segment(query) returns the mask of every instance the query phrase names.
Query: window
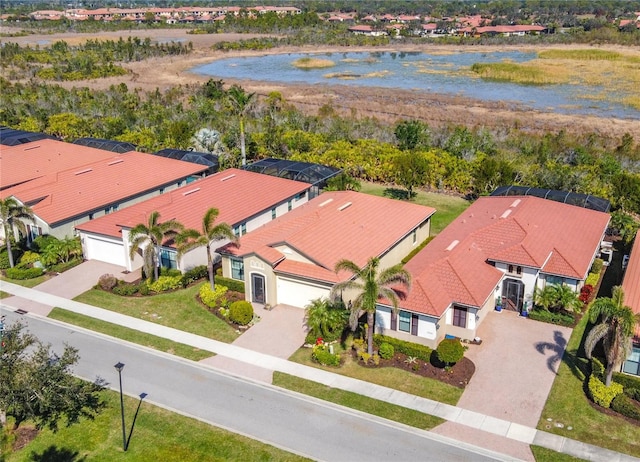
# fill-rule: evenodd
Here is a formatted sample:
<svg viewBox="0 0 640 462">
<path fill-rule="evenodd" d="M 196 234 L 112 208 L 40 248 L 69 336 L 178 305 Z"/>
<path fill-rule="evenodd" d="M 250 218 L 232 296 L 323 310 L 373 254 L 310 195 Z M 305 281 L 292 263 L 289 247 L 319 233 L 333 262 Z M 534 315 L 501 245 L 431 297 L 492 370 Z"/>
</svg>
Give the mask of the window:
<svg viewBox="0 0 640 462">
<path fill-rule="evenodd" d="M 522 266 L 520 266 L 510 265 L 512 264 L 508 265 L 508 273 L 510 273 L 520 275 L 522 274 Z"/>
<path fill-rule="evenodd" d="M 410 332 L 411 328 L 411 314 L 408 312 L 404 311 L 400 311 L 399 314 L 399 321 L 398 330 L 405 332 Z"/>
<path fill-rule="evenodd" d="M 241 235 L 245 235 L 247 232 L 247 227 L 246 223 L 242 223 L 240 227 L 240 231 Z"/>
<path fill-rule="evenodd" d="M 33 225 L 27 225 L 28 239 L 29 242 L 33 242 L 36 238 L 42 234 L 42 230 L 41 227 Z"/>
<path fill-rule="evenodd" d="M 108 206 L 104 211 L 105 215 L 109 214 L 118 210 L 118 204 L 116 204 L 114 205 Z"/>
<path fill-rule="evenodd" d="M 95 214 L 91 213 L 89 215 L 89 220 L 93 220 L 94 219 L 94 215 Z"/>
<path fill-rule="evenodd" d="M 161 266 L 166 268 L 173 269 L 177 269 L 177 252 L 172 250 L 162 249 L 160 254 Z"/>
<path fill-rule="evenodd" d="M 416 244 L 417 240 L 417 232 L 415 229 L 412 233 L 412 243 L 415 244 Z"/>
<path fill-rule="evenodd" d="M 306 193 L 304 192 L 297 194 L 294 199 L 296 200 L 294 201 L 299 201 L 303 199 L 305 197 Z"/>
<path fill-rule="evenodd" d="M 165 188 L 163 187 L 162 186 L 159 190 L 159 193 L 162 194 L 165 192 Z"/>
<path fill-rule="evenodd" d="M 467 309 L 465 308 L 454 307 L 453 316 L 453 320 L 452 324 L 459 327 L 466 328 L 467 314 Z"/>
<path fill-rule="evenodd" d="M 240 227 L 238 226 L 234 226 L 233 228 L 233 232 L 236 237 L 240 237 Z"/>
<path fill-rule="evenodd" d="M 288 211 L 291 211 L 292 209 L 292 202 L 290 199 L 288 202 Z"/>
<path fill-rule="evenodd" d="M 236 258 L 230 258 L 231 266 L 231 278 L 239 280 L 244 280 L 244 263 L 242 259 Z"/>
<path fill-rule="evenodd" d="M 640 375 L 640 347 L 636 347 L 634 346 L 631 354 L 624 363 L 623 368 L 623 372 L 630 374 L 636 375 Z"/>
<path fill-rule="evenodd" d="M 547 275 L 545 279 L 547 285 L 555 284 L 562 285 L 564 282 L 564 278 L 557 276 Z"/>
<path fill-rule="evenodd" d="M 411 334 L 417 336 L 418 334 L 418 330 L 419 316 L 416 314 L 412 314 L 411 323 Z"/>
<path fill-rule="evenodd" d="M 277 215 L 276 208 L 272 208 L 271 210 L 271 214 L 272 220 L 276 219 Z"/>
</svg>

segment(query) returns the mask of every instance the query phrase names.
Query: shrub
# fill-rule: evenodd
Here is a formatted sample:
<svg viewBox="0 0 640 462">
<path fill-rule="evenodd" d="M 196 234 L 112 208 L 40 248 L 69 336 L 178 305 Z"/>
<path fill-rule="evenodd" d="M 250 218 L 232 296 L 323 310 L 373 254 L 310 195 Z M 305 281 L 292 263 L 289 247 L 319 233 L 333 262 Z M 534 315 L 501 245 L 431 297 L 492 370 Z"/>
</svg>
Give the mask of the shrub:
<svg viewBox="0 0 640 462">
<path fill-rule="evenodd" d="M 626 395 L 633 400 L 637 401 L 640 405 L 640 389 L 633 388 L 629 388 L 624 390 L 624 394 Z"/>
<path fill-rule="evenodd" d="M 84 260 L 77 258 L 79 259 L 74 259 L 67 262 L 62 262 L 49 267 L 49 271 L 54 272 L 61 273 L 70 269 L 82 263 L 83 261 Z"/>
<path fill-rule="evenodd" d="M 340 366 L 340 356 L 336 354 L 331 353 L 328 348 L 325 344 L 318 344 L 313 347 L 312 352 L 312 359 L 322 365 L 333 366 Z"/>
<path fill-rule="evenodd" d="M 186 287 L 194 282 L 204 278 L 208 277 L 208 270 L 206 265 L 201 265 L 193 268 L 185 272 L 182 276 L 182 286 Z"/>
<path fill-rule="evenodd" d="M 592 357 L 591 362 L 591 371 L 593 375 L 594 375 L 601 380 L 604 378 L 605 368 L 601 361 L 594 357 Z"/>
<path fill-rule="evenodd" d="M 207 306 L 211 308 L 214 308 L 221 304 L 221 300 L 228 290 L 228 288 L 218 283 L 213 291 L 208 283 L 203 283 L 199 290 L 199 295 L 202 302 Z"/>
<path fill-rule="evenodd" d="M 421 359 L 428 362 L 429 361 L 433 350 L 427 346 L 406 341 L 387 336 L 376 334 L 374 337 L 374 342 L 378 347 L 383 343 L 388 343 L 393 346 L 396 352 Z"/>
<path fill-rule="evenodd" d="M 364 351 L 367 347 L 365 342 L 364 339 L 359 338 L 353 340 L 352 347 L 357 352 Z"/>
<path fill-rule="evenodd" d="M 137 293 L 140 287 L 136 284 L 131 284 L 122 282 L 115 286 L 112 290 L 114 294 L 122 296 L 131 296 Z"/>
<path fill-rule="evenodd" d="M 40 235 L 34 239 L 31 245 L 32 249 L 37 252 L 40 253 L 50 245 L 55 242 L 60 241 L 56 237 L 49 235 Z"/>
<path fill-rule="evenodd" d="M 99 287 L 103 290 L 108 291 L 112 291 L 114 287 L 116 287 L 118 281 L 114 275 L 110 274 L 104 274 L 99 278 L 98 283 Z"/>
<path fill-rule="evenodd" d="M 625 390 L 634 389 L 640 390 L 640 377 L 630 375 L 619 372 L 613 372 L 613 381 L 618 383 L 622 385 Z"/>
<path fill-rule="evenodd" d="M 164 276 L 171 277 L 175 277 L 177 276 L 182 277 L 182 274 L 180 270 L 171 268 L 161 267 L 159 273 L 159 277 Z"/>
<path fill-rule="evenodd" d="M 380 356 L 377 354 L 373 354 L 371 358 L 372 361 L 374 365 L 378 366 L 380 362 Z"/>
<path fill-rule="evenodd" d="M 359 358 L 366 364 L 368 363 L 371 357 L 371 356 L 368 352 L 364 350 L 359 352 Z"/>
<path fill-rule="evenodd" d="M 240 292 L 244 294 L 245 292 L 245 285 L 243 281 L 239 281 L 234 279 L 222 277 L 221 275 L 216 278 L 216 283 L 220 283 L 228 287 L 230 291 Z"/>
<path fill-rule="evenodd" d="M 448 365 L 451 365 L 456 363 L 462 359 L 464 355 L 464 348 L 459 339 L 445 339 L 440 342 L 436 350 L 437 357 L 440 361 Z"/>
<path fill-rule="evenodd" d="M 141 281 L 138 285 L 138 291 L 142 296 L 146 296 L 150 295 L 151 292 L 149 287 L 146 281 Z"/>
<path fill-rule="evenodd" d="M 21 280 L 32 279 L 43 275 L 44 271 L 42 268 L 21 268 L 15 267 L 13 268 L 9 268 L 5 270 L 6 276 L 11 279 Z"/>
<path fill-rule="evenodd" d="M 614 398 L 623 392 L 623 386 L 614 382 L 608 387 L 594 375 L 591 375 L 588 384 L 588 388 L 591 399 L 597 404 L 605 408 L 609 408 L 611 403 Z"/>
<path fill-rule="evenodd" d="M 615 411 L 627 417 L 640 421 L 640 403 L 637 403 L 628 396 L 623 393 L 614 397 L 611 403 L 610 407 Z"/>
<path fill-rule="evenodd" d="M 182 287 L 182 275 L 177 275 L 175 276 L 160 276 L 157 280 L 147 284 L 151 292 L 158 293 L 178 289 Z"/>
<path fill-rule="evenodd" d="M 586 303 L 590 300 L 592 293 L 593 295 L 594 288 L 591 284 L 586 284 L 581 288 L 580 293 L 579 300 L 584 303 Z"/>
<path fill-rule="evenodd" d="M 9 257 L 6 247 L 0 252 L 0 269 L 5 269 L 10 268 Z M 14 263 L 18 261 L 22 253 L 21 249 L 16 248 L 12 248 L 12 252 Z"/>
<path fill-rule="evenodd" d="M 412 258 L 430 242 L 432 241 L 435 236 L 430 236 L 422 242 L 410 252 L 407 256 L 402 259 L 402 264 L 406 264 Z"/>
<path fill-rule="evenodd" d="M 603 266 L 604 263 L 602 259 L 598 258 L 596 258 L 593 263 L 591 269 L 591 273 L 596 273 L 594 274 L 598 275 L 601 273 Z"/>
<path fill-rule="evenodd" d="M 34 263 L 39 261 L 40 260 L 40 256 L 38 253 L 30 251 L 26 251 L 21 257 L 17 266 L 23 268 L 27 268 L 32 267 Z"/>
<path fill-rule="evenodd" d="M 600 275 L 595 273 L 589 273 L 586 280 L 585 281 L 585 285 L 590 285 L 595 287 L 600 279 Z"/>
<path fill-rule="evenodd" d="M 247 325 L 253 318 L 253 306 L 247 301 L 242 300 L 232 303 L 229 309 L 229 316 L 230 320 L 240 325 Z"/>
<path fill-rule="evenodd" d="M 575 323 L 575 319 L 573 315 L 564 313 L 552 313 L 546 310 L 542 309 L 534 309 L 528 313 L 528 317 L 534 320 L 569 327 L 573 326 Z"/>
<path fill-rule="evenodd" d="M 393 345 L 390 344 L 386 342 L 383 342 L 379 347 L 379 354 L 381 358 L 386 359 L 390 359 L 394 356 L 395 352 Z"/>
</svg>

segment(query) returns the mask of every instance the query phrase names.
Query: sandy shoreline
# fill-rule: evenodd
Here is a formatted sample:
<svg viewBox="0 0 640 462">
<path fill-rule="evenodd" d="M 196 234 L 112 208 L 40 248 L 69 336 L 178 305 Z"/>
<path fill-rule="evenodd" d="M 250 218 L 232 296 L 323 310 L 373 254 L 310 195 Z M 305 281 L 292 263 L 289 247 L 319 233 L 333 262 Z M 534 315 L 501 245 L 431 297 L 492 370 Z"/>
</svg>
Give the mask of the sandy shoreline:
<svg viewBox="0 0 640 462">
<path fill-rule="evenodd" d="M 636 120 L 618 119 L 579 115 L 567 115 L 528 109 L 510 101 L 498 102 L 482 101 L 464 97 L 411 90 L 402 90 L 374 87 L 359 87 L 331 84 L 285 84 L 252 80 L 237 80 L 225 79 L 225 84 L 240 84 L 248 91 L 263 95 L 278 90 L 286 100 L 306 113 L 315 114 L 318 108 L 330 103 L 336 111 L 346 115 L 355 113 L 361 117 L 371 117 L 391 123 L 404 119 L 419 119 L 433 126 L 460 124 L 469 126 L 507 129 L 514 128 L 535 132 L 558 131 L 562 129 L 574 133 L 595 133 L 603 136 L 619 138 L 625 133 L 629 133 L 636 139 L 640 139 L 640 123 Z M 73 44 L 89 39 L 116 40 L 130 36 L 144 38 L 148 37 L 155 41 L 176 41 L 193 43 L 193 51 L 189 56 L 157 58 L 124 65 L 131 73 L 124 76 L 97 80 L 60 83 L 66 87 L 85 86 L 95 89 L 105 89 L 112 85 L 124 82 L 130 89 L 139 88 L 146 91 L 158 89 L 165 90 L 177 85 L 200 84 L 211 78 L 191 72 L 193 68 L 220 59 L 238 56 L 258 56 L 276 53 L 309 53 L 374 51 L 423 51 L 448 53 L 469 50 L 471 47 L 449 46 L 428 43 L 421 45 L 396 43 L 386 47 L 365 48 L 353 47 L 283 47 L 271 50 L 222 52 L 211 49 L 215 43 L 257 37 L 257 34 L 187 34 L 185 30 L 159 30 L 106 32 L 98 34 L 81 34 L 71 33 L 2 38 L 2 42 L 12 42 L 30 46 L 51 44 L 60 39 Z M 509 46 L 494 47 L 472 46 L 473 51 L 517 49 Z M 623 49 L 626 53 L 635 52 L 640 56 L 640 50 L 608 46 L 607 49 Z M 574 45 L 563 48 L 583 48 L 587 45 Z M 535 48 L 517 47 L 521 51 Z M 10 32 L 9 28 L 3 28 L 4 33 Z"/>
</svg>

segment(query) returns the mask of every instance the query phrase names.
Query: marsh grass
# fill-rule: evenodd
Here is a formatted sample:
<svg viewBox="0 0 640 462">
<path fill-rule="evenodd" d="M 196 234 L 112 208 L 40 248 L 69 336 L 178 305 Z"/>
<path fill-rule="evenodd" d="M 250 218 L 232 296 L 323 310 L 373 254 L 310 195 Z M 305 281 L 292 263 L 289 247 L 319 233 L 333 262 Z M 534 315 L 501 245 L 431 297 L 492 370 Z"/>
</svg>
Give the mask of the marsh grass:
<svg viewBox="0 0 640 462">
<path fill-rule="evenodd" d="M 534 64 L 519 64 L 511 62 L 501 62 L 499 63 L 476 63 L 471 66 L 471 70 L 484 79 L 501 82 L 508 82 L 526 85 L 543 85 L 560 84 L 569 82 L 569 74 L 564 68 L 552 65 Z"/>
<path fill-rule="evenodd" d="M 303 69 L 316 69 L 327 68 L 335 66 L 335 62 L 331 60 L 323 59 L 308 57 L 304 57 L 293 61 L 292 66 Z"/>
<path fill-rule="evenodd" d="M 579 60 L 619 60 L 623 58 L 622 54 L 611 50 L 591 49 L 577 49 L 573 50 L 557 49 L 552 49 L 550 50 L 545 50 L 538 52 L 538 57 L 542 59 L 552 59 L 556 60 L 560 59 Z"/>
</svg>

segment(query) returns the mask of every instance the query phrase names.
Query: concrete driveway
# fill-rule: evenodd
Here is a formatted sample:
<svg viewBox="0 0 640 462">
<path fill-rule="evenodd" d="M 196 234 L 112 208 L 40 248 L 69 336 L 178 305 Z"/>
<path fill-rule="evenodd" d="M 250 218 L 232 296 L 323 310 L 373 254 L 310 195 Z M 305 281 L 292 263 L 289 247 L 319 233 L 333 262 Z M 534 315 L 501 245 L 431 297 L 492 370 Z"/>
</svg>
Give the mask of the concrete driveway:
<svg viewBox="0 0 640 462">
<path fill-rule="evenodd" d="M 139 271 L 131 273 L 125 273 L 125 268 L 111 264 L 94 260 L 89 260 L 65 272 L 51 278 L 33 288 L 49 294 L 71 299 L 87 291 L 97 284 L 99 277 L 104 274 L 113 274 L 116 278 L 128 281 L 133 281 L 140 277 Z M 21 308 L 27 311 L 34 312 L 43 316 L 47 316 L 53 307 L 51 306 L 22 299 L 18 297 L 10 297 L 2 301 L 8 305 L 17 308 Z"/>
<path fill-rule="evenodd" d="M 471 345 L 465 355 L 475 363 L 476 371 L 457 405 L 462 408 L 536 428 L 571 332 L 571 329 L 522 318 L 515 312 L 504 311 L 488 313 L 477 334 L 483 339 L 482 345 Z M 433 430 L 438 433 L 496 449 L 523 460 L 534 460 L 527 445 L 468 428 L 462 429 L 459 425 L 447 422 Z"/>
<path fill-rule="evenodd" d="M 289 358 L 304 342 L 306 331 L 304 324 L 305 309 L 284 305 L 278 305 L 268 312 L 260 305 L 254 304 L 255 313 L 262 319 L 234 341 L 233 345 L 238 346 L 269 355 L 285 359 Z M 272 383 L 272 371 L 226 357 L 220 356 L 215 356 L 201 361 L 206 364 L 233 374 L 265 382 Z"/>
</svg>

